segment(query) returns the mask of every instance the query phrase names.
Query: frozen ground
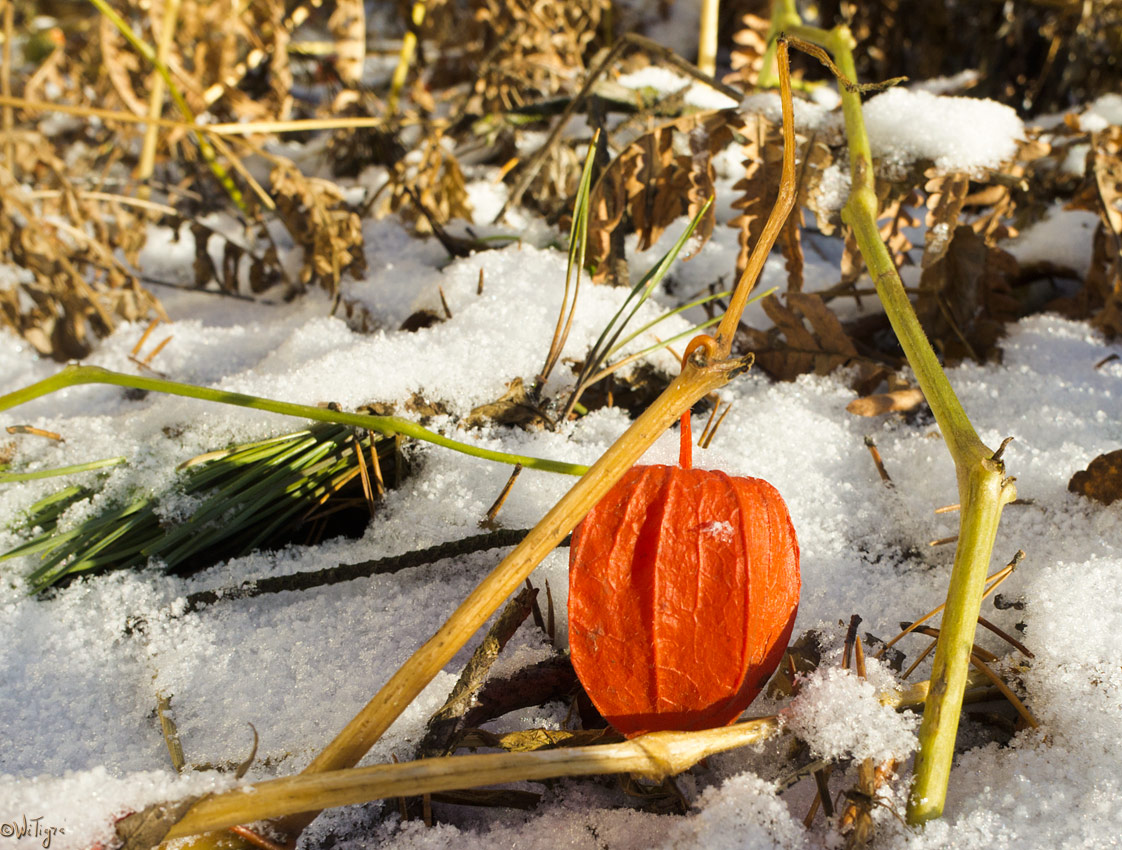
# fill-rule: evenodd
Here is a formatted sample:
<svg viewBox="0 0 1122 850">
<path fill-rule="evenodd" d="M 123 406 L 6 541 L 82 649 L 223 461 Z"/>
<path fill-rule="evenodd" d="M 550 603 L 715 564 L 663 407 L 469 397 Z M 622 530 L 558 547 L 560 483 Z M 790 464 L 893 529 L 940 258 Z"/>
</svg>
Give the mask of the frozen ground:
<svg viewBox="0 0 1122 850">
<path fill-rule="evenodd" d="M 249 753 L 254 725 L 261 743 L 247 781 L 299 771 L 500 559 L 496 551 L 316 590 L 224 603 L 184 617 L 169 616 L 169 606 L 188 593 L 259 577 L 391 555 L 474 534 L 510 469 L 422 444 L 418 472 L 390 495 L 362 538 L 243 557 L 182 580 L 149 569 L 79 581 L 46 601 L 25 595 L 26 562 L 0 563 L 0 848 L 27 846 L 5 826 L 39 818 L 53 848 L 84 847 L 108 837 L 112 818 L 154 801 L 199 793 L 232 781 L 207 771 L 174 776 L 155 715 L 157 693 L 168 694 L 189 764 L 237 764 Z M 1122 351 L 1082 324 L 1046 314 L 1010 327 L 1001 364 L 950 369 L 950 379 L 987 444 L 1014 436 L 1005 458 L 1025 504 L 1006 509 L 993 558 L 995 569 L 1022 548 L 1028 556 L 1002 591 L 1024 609 L 984 609 L 985 616 L 1022 638 L 1037 656 L 1014 675 L 1042 728 L 968 749 L 956 761 L 946 816 L 919 833 L 905 832 L 886 807 L 877 808 L 878 847 L 1042 848 L 1111 847 L 1122 833 L 1122 675 L 1118 650 L 1122 621 L 1122 504 L 1104 507 L 1067 492 L 1068 479 L 1098 454 L 1122 447 L 1122 360 L 1096 364 Z M 628 424 L 620 411 L 601 410 L 556 431 L 459 430 L 454 419 L 540 369 L 560 302 L 565 255 L 527 243 L 450 262 L 436 244 L 417 241 L 389 221 L 368 224 L 369 276 L 349 289 L 392 329 L 416 306 L 436 307 L 441 285 L 454 318 L 414 334 L 391 330 L 355 335 L 314 295 L 291 305 L 264 307 L 188 293 L 166 299 L 175 338 L 153 364 L 174 379 L 303 403 L 401 401 L 416 392 L 448 404 L 452 415 L 433 424 L 462 441 L 585 464 L 595 459 Z M 695 464 L 772 481 L 787 500 L 801 542 L 803 593 L 795 634 L 819 628 L 835 651 L 851 614 L 863 617 L 862 630 L 883 637 L 942 602 L 953 547 L 927 544 L 955 533 L 956 517 L 933 510 L 957 501 L 952 464 L 930 417 L 862 419 L 844 410 L 854 396 L 841 375 L 777 384 L 752 371 L 721 392 L 732 408 L 710 449 L 695 452 Z M 636 812 L 614 784 L 583 779 L 529 786 L 545 795 L 536 811 L 441 809 L 445 823 L 429 829 L 372 805 L 327 813 L 306 833 L 305 847 L 317 847 L 333 832 L 339 847 L 452 848 L 832 847 L 832 826 L 801 827 L 813 792 L 807 780 L 781 793 L 771 782 L 784 770 L 772 746 L 717 756 L 679 781 L 693 808 L 683 817 Z M 23 422 L 62 433 L 63 445 L 19 436 L 20 468 L 47 468 L 123 454 L 132 462 L 110 474 L 110 487 L 164 487 L 174 463 L 230 442 L 294 430 L 300 423 L 274 416 L 156 395 L 130 401 L 120 389 L 84 386 L 3 413 L 0 426 Z M 812 746 L 829 755 L 904 752 L 915 724 L 886 716 L 842 676 L 821 678 L 792 724 L 823 718 Z M 410 757 L 431 712 L 442 703 L 471 649 L 468 645 L 367 756 L 369 764 Z M 563 476 L 524 471 L 499 517 L 507 528 L 532 526 L 572 482 Z M 733 268 L 735 233 L 722 227 L 696 260 L 676 266 L 662 307 Z M 584 287 L 566 354 L 581 358 L 624 294 L 605 288 Z M 58 370 L 11 336 L 0 336 L 0 393 L 21 387 Z M 0 487 L 0 548 L 18 542 L 6 524 L 58 482 Z M 143 327 L 126 325 L 99 346 L 88 361 L 125 372 Z M 499 664 L 507 673 L 550 652 L 532 627 L 522 627 Z M 565 634 L 566 549 L 551 554 L 533 576 L 536 586 L 550 581 Z M 165 273 L 190 268 L 190 248 L 154 233 L 148 259 Z M 505 718 L 503 729 L 559 725 L 566 708 L 555 705 Z M 1062 242 L 1069 263 L 1084 222 L 1065 232 L 1059 216 L 1044 239 Z M 895 486 L 883 485 L 864 446 L 867 434 L 875 438 Z M 837 272 L 823 263 L 806 270 L 810 287 L 831 285 Z M 676 435 L 667 433 L 647 459 L 674 462 Z M 885 801 L 902 811 L 910 764 Z M 782 261 L 769 264 L 762 286 L 783 285 Z M 766 714 L 785 706 L 760 700 L 749 712 Z M 1006 656 L 1002 643 L 982 633 L 981 645 Z M 902 644 L 911 660 L 926 644 L 919 638 Z M 138 616 L 149 623 L 144 635 L 124 628 Z M 653 362 L 671 372 L 675 358 L 660 354 Z M 558 375 L 546 392 L 564 390 Z"/>
</svg>

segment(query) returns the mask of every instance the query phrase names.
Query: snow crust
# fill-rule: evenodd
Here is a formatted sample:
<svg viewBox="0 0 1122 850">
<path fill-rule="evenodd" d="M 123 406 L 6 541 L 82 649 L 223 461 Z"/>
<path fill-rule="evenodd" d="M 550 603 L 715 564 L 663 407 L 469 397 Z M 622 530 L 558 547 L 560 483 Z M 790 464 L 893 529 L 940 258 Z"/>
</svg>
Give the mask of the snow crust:
<svg viewBox="0 0 1122 850">
<path fill-rule="evenodd" d="M 1004 246 L 1021 264 L 1046 263 L 1072 270 L 1082 279 L 1086 275 L 1090 262 L 1093 236 L 1100 217 L 1095 213 L 1084 210 L 1067 210 L 1057 205 L 1050 209 L 1044 218 L 1026 229 Z"/>
<path fill-rule="evenodd" d="M 863 111 L 874 156 L 901 165 L 920 159 L 931 159 L 940 171 L 973 171 L 998 165 L 1014 153 L 1017 139 L 1023 135 L 1023 124 L 1012 108 L 989 100 L 935 95 L 927 91 L 892 88 L 872 98 L 864 104 Z"/>
<path fill-rule="evenodd" d="M 1122 125 L 1122 94 L 1109 93 L 1099 97 L 1080 115 L 1080 126 L 1084 131 L 1091 132 L 1101 131 L 1112 125 Z"/>
</svg>

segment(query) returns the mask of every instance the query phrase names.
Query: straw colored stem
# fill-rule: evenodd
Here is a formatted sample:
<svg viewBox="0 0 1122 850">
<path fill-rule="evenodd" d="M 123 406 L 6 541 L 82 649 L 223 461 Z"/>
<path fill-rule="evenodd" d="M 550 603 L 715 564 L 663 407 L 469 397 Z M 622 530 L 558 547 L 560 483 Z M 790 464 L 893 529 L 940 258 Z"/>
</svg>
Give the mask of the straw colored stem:
<svg viewBox="0 0 1122 850">
<path fill-rule="evenodd" d="M 137 176 L 142 185 L 138 188 L 138 196 L 143 200 L 149 200 L 149 189 L 147 182 L 153 172 L 159 133 L 159 125 L 149 124 L 146 128 L 137 170 Z M 156 52 L 157 61 L 166 66 L 178 17 L 180 0 L 165 0 Z M 165 80 L 158 71 L 153 70 L 148 108 L 148 117 L 158 117 L 162 114 L 165 91 Z"/>
<path fill-rule="evenodd" d="M 701 0 L 701 17 L 699 27 L 699 41 L 697 67 L 703 73 L 710 76 L 714 76 L 716 71 L 716 58 L 718 37 L 719 0 Z"/>
<path fill-rule="evenodd" d="M 457 756 L 294 776 L 259 783 L 251 787 L 213 795 L 202 800 L 165 837 L 173 839 L 271 817 L 400 796 L 410 796 L 520 781 L 531 781 L 570 776 L 634 773 L 658 779 L 684 771 L 707 756 L 762 741 L 779 731 L 778 718 L 770 717 L 697 733 L 659 732 L 622 743 L 531 752 Z"/>
<path fill-rule="evenodd" d="M 401 92 L 404 86 L 417 44 L 417 33 L 424 21 L 426 10 L 425 0 L 414 0 L 411 10 L 411 25 L 404 35 L 398 62 L 391 79 L 391 88 L 388 101 L 388 113 L 393 116 L 397 111 Z"/>
<path fill-rule="evenodd" d="M 783 133 L 784 141 L 781 180 L 776 202 L 761 234 L 759 242 L 751 254 L 741 277 L 738 282 L 726 313 L 718 328 L 716 339 L 717 351 L 721 356 L 728 356 L 744 309 L 752 289 L 761 274 L 771 248 L 783 227 L 795 203 L 797 184 L 795 177 L 795 136 L 793 106 L 791 99 L 787 41 L 779 38 L 777 50 L 782 97 Z"/>
<path fill-rule="evenodd" d="M 518 588 L 547 554 L 554 549 L 594 505 L 658 437 L 693 403 L 721 386 L 748 364 L 738 359 L 697 366 L 692 362 L 547 514 L 534 529 L 459 606 L 444 625 L 401 667 L 347 726 L 310 764 L 305 772 L 318 773 L 355 765 L 410 703 L 512 592 Z M 310 820 L 285 825 L 290 835 L 301 830 Z"/>
<path fill-rule="evenodd" d="M 208 124 L 198 124 L 188 121 L 159 117 L 140 116 L 124 111 L 35 100 L 12 96 L 0 95 L 0 106 L 16 108 L 33 111 L 46 111 L 131 124 L 150 124 L 165 129 L 179 129 L 209 136 L 245 136 L 252 135 L 309 132 L 318 130 L 357 129 L 385 126 L 385 119 L 380 117 L 345 117 L 246 122 L 241 123 L 235 122 Z"/>
<path fill-rule="evenodd" d="M 6 97 L 11 97 L 12 42 L 14 35 L 14 0 L 4 0 L 3 13 L 4 42 L 0 56 L 0 94 Z M 2 114 L 2 128 L 4 135 L 4 162 L 9 171 L 14 174 L 15 162 L 13 134 L 14 126 L 14 109 L 9 105 L 5 105 Z"/>
<path fill-rule="evenodd" d="M 292 776 L 214 794 L 196 803 L 189 813 L 170 830 L 167 840 L 218 830 L 236 824 L 370 801 L 519 781 L 532 781 L 570 776 L 636 773 L 656 779 L 682 772 L 707 756 L 764 741 L 781 731 L 777 716 L 749 720 L 727 727 L 696 732 L 658 732 L 621 743 L 530 752 L 456 756 Z M 926 698 L 929 682 L 920 682 L 902 691 L 884 692 L 879 698 L 886 707 L 905 708 L 920 704 Z M 971 675 L 971 687 L 989 682 L 982 673 Z M 192 846 L 202 846 L 198 838 Z"/>
</svg>

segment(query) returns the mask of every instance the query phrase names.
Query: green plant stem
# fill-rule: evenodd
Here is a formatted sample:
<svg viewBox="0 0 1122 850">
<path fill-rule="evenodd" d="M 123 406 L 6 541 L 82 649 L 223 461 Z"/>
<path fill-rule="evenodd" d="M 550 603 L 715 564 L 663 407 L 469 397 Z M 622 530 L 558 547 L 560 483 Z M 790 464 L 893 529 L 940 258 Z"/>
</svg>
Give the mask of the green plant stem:
<svg viewBox="0 0 1122 850">
<path fill-rule="evenodd" d="M 0 484 L 12 483 L 57 477 L 89 471 L 123 464 L 127 462 L 127 458 L 123 456 L 110 458 L 79 464 L 33 472 L 15 473 L 0 471 Z"/>
<path fill-rule="evenodd" d="M 769 38 L 756 84 L 760 88 L 773 88 L 779 86 L 779 80 L 776 63 L 777 42 L 774 36 L 780 33 L 790 31 L 794 28 L 802 26 L 802 22 L 795 5 L 795 0 L 773 0 L 769 29 Z"/>
<path fill-rule="evenodd" d="M 1002 509 L 1017 496 L 1011 479 L 1005 477 L 1002 460 L 981 441 L 949 382 L 921 326 L 890 255 L 879 234 L 876 221 L 878 211 L 871 148 L 863 119 L 859 92 L 841 84 L 840 89 L 850 155 L 851 193 L 842 213 L 843 221 L 850 225 L 886 313 L 939 426 L 955 466 L 961 508 L 960 531 L 931 677 L 932 687 L 926 703 L 907 814 L 910 824 L 921 824 L 942 815 L 983 590 Z M 828 32 L 787 22 L 787 32 L 822 46 L 832 54 L 841 74 L 854 84 L 858 80 L 852 51 L 856 43 L 847 27 L 839 26 Z"/>
<path fill-rule="evenodd" d="M 315 406 L 296 404 L 161 379 L 115 372 L 94 366 L 69 365 L 55 375 L 22 389 L 0 396 L 0 412 L 68 387 L 86 384 L 106 384 L 146 390 L 228 404 L 284 415 L 363 428 L 388 436 L 398 434 L 430 443 L 478 458 L 545 471 L 581 476 L 588 470 L 586 466 L 489 450 L 453 440 L 407 420 L 393 417 L 341 412 Z"/>
</svg>

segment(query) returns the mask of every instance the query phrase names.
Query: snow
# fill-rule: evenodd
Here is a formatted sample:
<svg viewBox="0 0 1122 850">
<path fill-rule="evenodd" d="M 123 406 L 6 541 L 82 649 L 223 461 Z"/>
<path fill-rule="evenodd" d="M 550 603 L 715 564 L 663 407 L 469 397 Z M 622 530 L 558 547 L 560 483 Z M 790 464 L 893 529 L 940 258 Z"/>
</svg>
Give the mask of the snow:
<svg viewBox="0 0 1122 850">
<path fill-rule="evenodd" d="M 855 673 L 836 667 L 825 667 L 816 671 L 800 684 L 798 695 L 781 714 L 785 727 L 807 744 L 815 757 L 833 759 L 848 757 L 855 759 L 871 758 L 878 764 L 891 759 L 901 761 L 915 750 L 914 719 L 882 704 L 877 688 L 871 680 L 858 678 Z M 869 658 L 867 664 L 872 668 L 880 668 L 879 662 Z M 885 680 L 884 670 L 874 672 L 875 679 Z"/>
<path fill-rule="evenodd" d="M 321 589 L 220 603 L 183 615 L 187 594 L 261 577 L 393 555 L 474 534 L 510 469 L 443 449 L 416 445 L 417 472 L 390 494 L 362 538 L 255 553 L 181 579 L 155 569 L 85 579 L 41 600 L 26 596 L 27 561 L 0 562 L 0 830 L 25 818 L 52 828 L 50 848 L 83 848 L 108 838 L 113 818 L 151 803 L 215 790 L 232 781 L 202 766 L 240 764 L 258 731 L 260 746 L 247 782 L 301 770 L 496 564 L 502 552 L 483 552 Z M 1122 350 L 1083 324 L 1044 314 L 1011 326 L 1001 363 L 955 366 L 948 376 L 987 445 L 1014 435 L 1005 457 L 1026 504 L 1006 508 L 993 557 L 995 569 L 1021 548 L 1029 555 L 1001 591 L 1025 609 L 984 609 L 985 616 L 1025 640 L 1037 657 L 1027 665 L 987 632 L 979 643 L 999 655 L 1042 728 L 1016 734 L 1006 747 L 984 740 L 958 756 L 944 819 L 908 834 L 882 806 L 874 811 L 880 848 L 1105 847 L 1122 835 L 1122 785 L 1117 769 L 1122 731 L 1122 679 L 1116 646 L 1122 625 L 1122 506 L 1103 507 L 1067 492 L 1067 480 L 1098 454 L 1122 446 L 1122 361 L 1097 364 Z M 457 418 L 540 370 L 561 302 L 566 255 L 534 239 L 450 262 L 436 243 L 415 240 L 393 221 L 367 222 L 369 273 L 345 292 L 370 307 L 380 329 L 361 336 L 330 315 L 328 298 L 315 292 L 291 304 L 257 305 L 191 292 L 166 297 L 174 338 L 153 364 L 174 379 L 304 403 L 403 402 L 416 392 L 449 408 L 429 425 L 467 443 L 580 463 L 592 462 L 629 424 L 620 410 L 601 410 L 552 431 L 459 427 Z M 787 727 L 823 756 L 906 757 L 914 741 L 915 715 L 892 712 L 876 700 L 889 678 L 871 659 L 869 684 L 840 671 L 836 657 L 849 615 L 861 614 L 863 630 L 883 638 L 943 601 L 952 552 L 927 543 L 953 533 L 958 520 L 933 509 L 957 501 L 954 471 L 938 432 L 927 417 L 864 420 L 844 412 L 853 395 L 843 375 L 807 376 L 783 385 L 750 371 L 721 392 L 732 407 L 710 449 L 694 451 L 696 466 L 767 479 L 783 493 L 800 538 L 803 592 L 795 635 L 816 628 L 825 638 L 828 659 L 793 701 L 759 699 L 752 713 L 783 712 Z M 812 795 L 806 780 L 786 790 L 774 783 L 786 762 L 779 742 L 717 756 L 678 780 L 691 812 L 675 819 L 627 808 L 615 783 L 571 780 L 525 786 L 545 795 L 535 811 L 449 809 L 447 822 L 428 830 L 374 804 L 329 812 L 311 827 L 302 846 L 428 848 L 541 847 L 793 848 L 833 846 L 832 825 L 801 826 Z M 202 451 L 300 428 L 292 419 L 153 394 L 131 399 L 114 387 L 70 388 L 4 413 L 0 425 L 28 423 L 64 434 L 65 444 L 17 435 L 19 468 L 46 468 L 124 454 L 132 461 L 107 473 L 107 490 L 161 489 L 177 463 Z M 881 156 L 932 159 L 939 168 L 981 169 L 1007 156 L 1022 127 L 1014 115 L 991 103 L 893 89 L 868 102 L 870 131 Z M 479 636 L 453 659 L 367 756 L 368 764 L 410 758 L 432 712 L 442 704 Z M 636 327 L 733 267 L 736 232 L 720 227 L 713 240 L 638 314 Z M 1085 220 L 1057 211 L 1011 249 L 1084 269 L 1089 254 Z M 527 470 L 498 516 L 509 529 L 535 524 L 572 482 L 566 477 Z M 581 358 L 627 293 L 586 285 L 581 292 L 565 357 Z M 0 332 L 0 393 L 23 387 L 58 371 L 15 337 Z M 41 481 L 0 488 L 0 550 L 18 542 L 6 524 L 60 482 Z M 159 694 L 169 698 L 191 771 L 179 778 L 172 770 L 154 711 Z M 88 362 L 123 371 L 144 327 L 125 324 L 98 346 Z M 536 569 L 532 582 L 550 586 L 564 643 L 567 551 L 558 548 Z M 495 667 L 505 674 L 547 653 L 541 634 L 524 626 Z M 189 262 L 167 234 L 156 231 L 146 254 L 150 274 L 165 277 Z M 564 724 L 568 707 L 550 704 L 502 720 L 499 728 Z M 439 285 L 453 317 L 413 334 L 398 329 L 414 309 L 440 309 Z M 837 269 L 807 251 L 808 290 L 834 283 Z M 677 435 L 667 432 L 646 455 L 647 462 L 675 462 Z M 502 202 L 499 187 L 473 184 L 469 191 L 485 214 Z M 873 435 L 895 484 L 883 485 L 863 444 Z M 907 760 L 886 794 L 899 808 L 911 767 Z M 771 259 L 761 287 L 782 282 L 783 260 Z M 558 368 L 545 394 L 561 395 L 572 377 Z M 676 317 L 654 329 L 666 337 L 689 326 Z M 854 778 L 839 766 L 833 790 L 852 787 Z M 669 374 L 676 358 L 662 353 L 650 361 Z M 643 272 L 663 243 L 632 261 Z M 908 638 L 900 646 L 914 658 L 924 639 Z M 967 738 L 985 730 L 968 721 Z"/>
<path fill-rule="evenodd" d="M 1027 228 L 1004 246 L 1022 265 L 1044 263 L 1073 271 L 1081 280 L 1086 276 L 1090 263 L 1093 236 L 1100 219 L 1096 213 L 1083 210 L 1068 210 L 1059 205 L 1054 205 L 1043 219 Z"/>
<path fill-rule="evenodd" d="M 989 100 L 961 97 L 939 96 L 926 91 L 891 88 L 864 103 L 864 116 L 874 156 L 900 165 L 918 159 L 931 159 L 939 171 L 973 171 L 996 166 L 1015 152 L 1017 139 L 1023 135 L 1023 125 L 1013 109 Z"/>
<path fill-rule="evenodd" d="M 1099 96 L 1080 117 L 1080 128 L 1087 132 L 1097 132 L 1105 129 L 1110 125 L 1122 125 L 1122 95 L 1112 93 Z"/>
<path fill-rule="evenodd" d="M 652 89 L 664 97 L 685 89 L 684 101 L 687 105 L 703 110 L 720 109 L 728 109 L 737 105 L 736 101 L 709 86 L 697 82 L 663 67 L 653 65 L 622 75 L 615 81 L 621 86 L 634 90 Z"/>
</svg>

